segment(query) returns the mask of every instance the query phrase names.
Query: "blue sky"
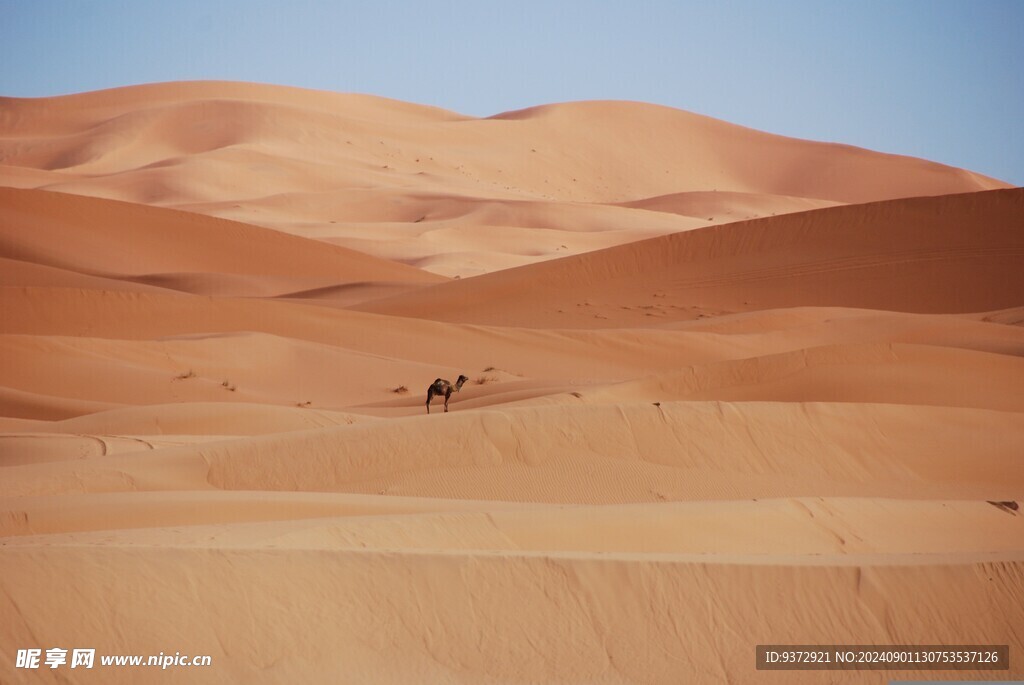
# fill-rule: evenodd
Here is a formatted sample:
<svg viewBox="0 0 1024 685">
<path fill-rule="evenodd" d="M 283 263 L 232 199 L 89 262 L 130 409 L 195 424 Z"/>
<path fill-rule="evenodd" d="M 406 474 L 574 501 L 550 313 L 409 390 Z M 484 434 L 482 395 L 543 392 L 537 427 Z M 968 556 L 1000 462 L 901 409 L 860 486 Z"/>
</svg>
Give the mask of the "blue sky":
<svg viewBox="0 0 1024 685">
<path fill-rule="evenodd" d="M 463 0 L 435 2 L 267 0 L 0 0 L 0 96 L 44 96 L 156 81 L 199 79 L 244 80 L 387 96 L 481 116 L 543 103 L 585 99 L 628 99 L 674 106 L 774 133 L 844 143 L 940 161 L 1024 185 L 1024 0 L 753 0 L 515 1 Z"/>
</svg>

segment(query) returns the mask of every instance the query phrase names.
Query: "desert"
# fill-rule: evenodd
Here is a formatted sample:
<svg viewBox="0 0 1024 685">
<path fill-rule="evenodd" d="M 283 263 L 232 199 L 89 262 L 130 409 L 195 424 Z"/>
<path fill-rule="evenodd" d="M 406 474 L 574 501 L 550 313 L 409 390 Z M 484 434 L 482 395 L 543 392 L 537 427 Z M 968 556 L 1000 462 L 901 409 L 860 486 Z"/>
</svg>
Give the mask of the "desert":
<svg viewBox="0 0 1024 685">
<path fill-rule="evenodd" d="M 1024 189 L 985 175 L 925 160 L 766 133 L 669 107 L 620 100 L 553 103 L 481 117 L 379 97 L 228 81 L 181 81 L 39 98 L 0 98 L 0 552 L 2 682 L 686 683 L 882 683 L 892 679 L 991 678 L 993 671 L 758 671 L 756 645 L 1009 645 L 1009 679 L 1024 670 L 1024 360 Z M 185 669 L 15 669 L 18 648 L 93 647 L 98 654 L 209 654 L 211 667 Z M 468 377 L 459 389 L 425 407 L 430 383 Z"/>
</svg>

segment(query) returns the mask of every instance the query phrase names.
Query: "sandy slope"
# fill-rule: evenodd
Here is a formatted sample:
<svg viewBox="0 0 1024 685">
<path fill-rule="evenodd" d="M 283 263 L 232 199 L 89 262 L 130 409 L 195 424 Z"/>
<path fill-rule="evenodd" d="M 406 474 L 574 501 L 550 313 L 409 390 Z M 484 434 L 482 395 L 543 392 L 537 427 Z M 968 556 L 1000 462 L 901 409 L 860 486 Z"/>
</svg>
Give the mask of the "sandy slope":
<svg viewBox="0 0 1024 685">
<path fill-rule="evenodd" d="M 356 306 L 369 311 L 453 321 L 522 326 L 598 328 L 643 325 L 646 319 L 668 321 L 757 309 L 813 305 L 858 307 L 918 312 L 962 312 L 992 310 L 1018 305 L 1024 286 L 1024 233 L 1020 229 L 1024 206 L 1024 189 L 892 201 L 826 209 L 675 234 L 574 257 L 563 262 L 541 264 L 495 273 L 473 281 L 455 282 Z"/>
<path fill-rule="evenodd" d="M 141 653 L 164 651 L 168 643 L 184 654 L 213 654 L 212 669 L 175 673 L 171 677 L 194 682 L 248 681 L 272 682 L 297 676 L 321 681 L 340 677 L 358 682 L 520 682 L 671 683 L 683 675 L 691 681 L 718 682 L 752 671 L 751 645 L 762 639 L 768 624 L 750 620 L 752 602 L 771 617 L 771 635 L 786 644 L 808 643 L 826 634 L 841 642 L 889 643 L 920 640 L 922 624 L 933 641 L 950 645 L 969 635 L 980 642 L 998 642 L 1020 625 L 1020 560 L 995 557 L 971 562 L 950 555 L 923 565 L 706 563 L 631 557 L 602 559 L 589 556 L 366 552 L 310 549 L 284 550 L 134 549 L 130 546 L 46 548 L 32 545 L 7 551 L 15 569 L 3 582 L 29 588 L 61 566 L 80 570 L 69 583 L 61 583 L 44 595 L 26 593 L 7 613 L 36 626 L 63 625 L 51 639 L 70 644 L 87 643 L 108 654 L 126 643 L 113 636 L 131 629 L 131 645 Z M 760 682 L 886 682 L 884 673 L 752 673 L 745 679 Z M 92 618 L 80 624 L 61 621 L 57 606 L 73 601 L 88 618 L 110 616 L 111 597 L 132 598 L 132 610 L 109 622 Z M 137 682 L 138 671 L 106 669 L 107 682 Z M 107 593 L 79 592 L 104 576 Z M 246 623 L 238 623 L 238 607 L 245 607 Z M 158 583 L 160 593 L 144 591 Z"/>
<path fill-rule="evenodd" d="M 967 171 L 840 146 L 785 139 L 639 103 L 572 103 L 477 119 L 395 101 L 243 84 L 189 83 L 148 86 L 41 100 L 0 99 L 0 259 L 0 651 L 0 682 L 749 683 L 882 683 L 892 679 L 982 678 L 983 672 L 756 672 L 753 648 L 759 643 L 1010 644 L 1013 676 L 1020 677 L 1024 632 L 1024 433 L 1024 193 Z M 210 654 L 209 669 L 14 670 L 17 648 L 93 647 L 101 654 Z M 449 412 L 424 415 L 424 390 L 432 379 L 470 376 Z"/>
<path fill-rule="evenodd" d="M 208 295 L 259 296 L 280 295 L 341 286 L 416 285 L 445 280 L 422 271 L 341 248 L 245 224 L 135 204 L 22 189 L 0 188 L 0 257 L 29 266 L 48 267 L 82 274 Z M 81 285 L 99 285 L 80 280 Z"/>
<path fill-rule="evenodd" d="M 999 181 L 937 164 L 838 145 L 795 140 L 743 128 L 679 110 L 633 102 L 585 102 L 551 105 L 479 119 L 380 98 L 242 83 L 192 82 L 148 85 L 53 98 L 0 100 L 0 184 L 62 191 L 178 208 L 244 221 L 342 245 L 451 276 L 468 276 L 706 225 L 843 203 L 1005 188 Z"/>
</svg>

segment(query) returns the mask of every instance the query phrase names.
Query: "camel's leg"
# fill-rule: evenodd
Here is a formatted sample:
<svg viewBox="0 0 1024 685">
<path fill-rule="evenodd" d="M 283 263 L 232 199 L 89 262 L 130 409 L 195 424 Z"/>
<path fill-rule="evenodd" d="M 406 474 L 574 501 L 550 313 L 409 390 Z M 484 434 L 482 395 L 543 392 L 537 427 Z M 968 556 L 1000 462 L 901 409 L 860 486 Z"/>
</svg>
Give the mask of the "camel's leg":
<svg viewBox="0 0 1024 685">
<path fill-rule="evenodd" d="M 451 394 L 451 390 L 450 389 L 446 392 L 445 397 L 444 410 L 447 414 L 448 410 L 448 402 L 450 398 Z"/>
<path fill-rule="evenodd" d="M 433 396 L 433 387 L 431 386 L 428 390 L 426 403 L 426 407 L 428 415 L 430 414 L 430 404 L 432 400 Z"/>
</svg>

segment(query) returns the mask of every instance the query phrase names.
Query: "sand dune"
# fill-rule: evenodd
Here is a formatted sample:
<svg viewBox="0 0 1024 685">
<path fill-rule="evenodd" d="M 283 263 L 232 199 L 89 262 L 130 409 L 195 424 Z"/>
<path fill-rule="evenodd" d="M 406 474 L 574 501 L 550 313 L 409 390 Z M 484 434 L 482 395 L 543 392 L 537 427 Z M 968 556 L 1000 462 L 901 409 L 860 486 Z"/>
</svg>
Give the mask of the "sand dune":
<svg viewBox="0 0 1024 685">
<path fill-rule="evenodd" d="M 47 420 L 59 420 L 69 417 L 101 411 L 118 406 L 112 403 L 48 395 L 3 386 L 0 390 L 0 402 L 3 408 L 3 416 L 10 418 L 17 418 Z M 5 361 L 4 371 L 10 369 L 9 362 Z"/>
<path fill-rule="evenodd" d="M 172 435 L 181 434 L 222 436 L 227 435 L 254 435 L 292 431 L 352 423 L 369 419 L 363 416 L 325 410 L 236 403 L 211 403 L 191 402 L 162 405 L 142 405 L 95 413 L 54 423 L 48 429 L 55 433 L 66 433 Z"/>
<path fill-rule="evenodd" d="M 167 546 L 175 548 L 255 548 L 347 550 L 389 550 L 475 552 L 630 555 L 646 554 L 689 561 L 696 555 L 738 555 L 760 564 L 809 555 L 826 555 L 835 563 L 846 564 L 879 555 L 1003 555 L 1020 553 L 1015 539 L 1024 523 L 984 501 L 915 501 L 857 498 L 803 498 L 667 503 L 654 507 L 642 505 L 520 505 L 496 502 L 397 497 L 382 499 L 361 495 L 226 492 L 222 493 L 117 493 L 39 498 L 4 514 L 10 546 L 32 546 L 40 535 L 81 545 L 100 545 L 113 537 L 124 545 L 139 544 L 157 532 Z M 110 531 L 110 521 L 131 513 L 130 526 Z"/>
<path fill-rule="evenodd" d="M 632 102 L 583 102 L 551 105 L 479 119 L 381 98 L 242 83 L 193 82 L 157 84 L 53 98 L 0 100 L 0 184 L 45 189 L 186 209 L 313 237 L 450 276 L 468 276 L 624 243 L 686 228 L 842 203 L 976 191 L 1007 186 L 991 178 L 929 162 L 836 145 L 783 138 L 674 109 Z M 513 243 L 489 240 L 496 227 L 517 229 Z M 578 203 L 596 220 L 579 221 Z M 644 210 L 674 208 L 659 218 Z M 451 217 L 451 206 L 461 207 L 462 220 Z M 600 228 L 614 223 L 615 234 Z M 440 230 L 445 240 L 430 239 Z"/>
<path fill-rule="evenodd" d="M 338 492 L 507 501 L 587 504 L 774 497 L 837 496 L 1013 500 L 1024 484 L 1015 460 L 1021 449 L 1019 412 L 910 405 L 752 402 L 664 402 L 609 405 L 569 405 L 464 411 L 439 419 L 423 416 L 402 418 L 397 431 L 387 422 L 356 423 L 294 432 L 202 442 L 153 450 L 140 443 L 135 452 L 10 466 L 2 491 L 8 498 L 58 494 L 66 488 L 85 493 L 186 490 Z M 956 481 L 965 453 L 971 453 L 970 480 Z M 586 426 L 586 434 L 565 427 Z"/>
<path fill-rule="evenodd" d="M 680 192 L 623 203 L 623 206 L 697 218 L 707 217 L 708 221 L 720 223 L 805 211 L 842 204 L 834 201 L 802 197 L 722 191 Z"/>
<path fill-rule="evenodd" d="M 328 680 L 341 671 L 356 681 L 395 682 L 414 680 L 505 682 L 510 672 L 525 681 L 674 682 L 680 673 L 709 682 L 752 670 L 751 648 L 767 632 L 788 644 L 808 643 L 825 631 L 842 642 L 900 643 L 916 635 L 922 622 L 931 625 L 930 637 L 950 645 L 966 634 L 990 644 L 1000 641 L 1019 621 L 1019 560 L 994 557 L 972 564 L 951 556 L 927 565 L 762 565 L 666 561 L 541 555 L 532 556 L 374 553 L 321 550 L 195 550 L 70 547 L 21 547 L 7 551 L 13 570 L 2 577 L 5 589 L 39 587 L 33 580 L 64 564 L 80 571 L 46 593 L 22 591 L 8 612 L 36 634 L 45 626 L 64 625 L 53 638 L 70 644 L 93 643 L 101 654 L 129 650 L 156 654 L 170 642 L 184 654 L 212 654 L 214 666 L 187 674 L 198 683 L 227 678 L 260 682 L 297 676 Z M 110 597 L 133 597 L 133 613 L 116 615 L 111 630 L 99 632 L 99 622 L 61 622 L 57 607 L 73 601 L 87 617 L 110 616 Z M 821 683 L 822 672 L 756 674 L 758 681 Z M 831 682 L 865 682 L 865 672 L 827 674 Z M 109 669 L 112 681 L 132 682 L 138 675 L 126 669 Z M 247 606 L 252 622 L 243 630 L 234 619 L 238 606 Z M 102 574 L 110 592 L 88 592 Z M 542 644 L 536 641 L 537 624 L 551 637 Z M 262 655 L 253 661 L 232 656 L 257 651 Z M 139 592 L 157 582 L 161 593 Z M 750 614 L 750 598 L 756 600 L 761 611 Z M 156 613 L 168 620 L 143 621 Z"/>
<path fill-rule="evenodd" d="M 611 386 L 583 395 L 586 400 L 617 402 L 632 398 L 711 399 L 730 401 L 756 400 L 798 402 L 815 401 L 872 402 L 987 408 L 1024 413 L 1024 397 L 1012 390 L 1024 383 L 1024 366 L 1019 358 L 938 347 L 896 344 L 885 345 L 834 345 L 692 367 L 667 374 Z"/>
<path fill-rule="evenodd" d="M 0 643 L 8 648 L 94 647 L 98 654 L 209 654 L 214 665 L 145 678 L 137 669 L 97 669 L 101 681 L 445 683 L 852 683 L 993 675 L 983 671 L 757 672 L 753 665 L 756 644 L 1009 644 L 1012 666 L 998 677 L 1019 677 L 1024 617 L 1024 300 L 1024 191 L 965 170 L 838 145 L 788 139 L 641 102 L 588 102 L 543 106 L 482 119 L 380 98 L 246 84 L 207 82 L 151 85 L 36 100 L 0 98 L 0 613 Z M 426 416 L 424 389 L 436 378 L 469 377 L 444 414 L 439 399 Z M 65 682 L 71 670 L 15 670 L 0 664 L 0 682 Z"/>
<path fill-rule="evenodd" d="M 579 256 L 560 262 L 531 265 L 356 306 L 363 310 L 452 321 L 521 326 L 597 328 L 642 325 L 645 319 L 676 320 L 758 309 L 803 306 L 842 306 L 920 312 L 969 312 L 1015 306 L 1024 287 L 1024 235 L 1019 228 L 1024 209 L 1024 191 L 1015 189 L 974 194 L 904 200 L 821 210 L 675 234 Z"/>
<path fill-rule="evenodd" d="M 316 409 L 368 411 L 369 405 L 391 407 L 395 414 L 423 413 L 423 390 L 438 375 L 470 374 L 471 382 L 454 398 L 453 409 L 542 396 L 579 391 L 591 398 L 591 389 L 669 371 L 698 391 L 706 385 L 731 394 L 749 373 L 747 392 L 790 393 L 803 399 L 888 401 L 889 396 L 913 403 L 967 402 L 966 406 L 1010 407 L 1024 349 L 1024 329 L 946 316 L 889 314 L 878 312 L 807 309 L 796 319 L 774 312 L 722 317 L 723 323 L 702 319 L 680 329 L 577 331 L 548 331 L 444 324 L 270 301 L 200 298 L 191 296 L 12 288 L 0 289 L 0 301 L 12 315 L 0 340 L 6 363 L 0 367 L 0 386 L 35 396 L 62 395 L 79 401 L 103 403 L 250 402 Z M 680 396 L 664 390 L 650 396 L 661 380 L 635 394 L 615 385 L 604 395 L 657 400 Z M 54 419 L 78 414 L 33 414 L 34 401 L 10 417 Z M 56 362 L 63 371 L 57 378 L 45 372 Z M 731 362 L 697 371 L 692 366 Z"/>
<path fill-rule="evenodd" d="M 291 293 L 299 290 L 371 282 L 423 284 L 444 280 L 424 272 L 347 250 L 253 226 L 186 213 L 119 202 L 36 191 L 0 188 L 0 209 L 3 213 L 1 255 L 6 259 L 90 275 L 146 283 L 165 288 L 201 294 L 261 296 Z"/>
<path fill-rule="evenodd" d="M 78 288 L 89 290 L 124 290 L 148 292 L 158 292 L 162 289 L 147 284 L 107 277 L 90 275 L 71 270 L 30 262 L 0 257 L 0 286 L 24 286 Z"/>
</svg>

